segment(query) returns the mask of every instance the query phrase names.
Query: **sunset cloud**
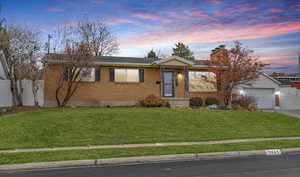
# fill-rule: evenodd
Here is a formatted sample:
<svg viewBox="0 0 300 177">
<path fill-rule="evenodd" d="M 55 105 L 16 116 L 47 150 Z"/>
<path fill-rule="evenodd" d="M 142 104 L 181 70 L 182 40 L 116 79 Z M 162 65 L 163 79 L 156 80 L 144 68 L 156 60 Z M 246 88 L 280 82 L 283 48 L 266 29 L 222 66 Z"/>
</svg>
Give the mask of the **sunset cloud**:
<svg viewBox="0 0 300 177">
<path fill-rule="evenodd" d="M 209 0 L 210 3 L 217 4 L 221 4 L 224 3 L 220 0 Z"/>
<path fill-rule="evenodd" d="M 157 32 L 153 32 L 135 33 L 127 38 L 123 38 L 121 42 L 127 45 L 146 45 L 171 44 L 176 42 L 179 40 L 188 43 L 211 42 L 216 42 L 236 40 L 262 38 L 299 31 L 300 33 L 300 22 L 298 23 L 291 23 L 293 24 L 285 23 L 277 24 L 259 25 L 240 28 L 232 28 L 232 27 L 220 24 L 215 24 L 211 26 L 209 30 L 201 30 L 201 26 L 190 26 L 188 31 L 183 31 L 179 30 L 169 29 L 167 27 L 163 28 L 163 31 Z"/>
<path fill-rule="evenodd" d="M 156 16 L 148 14 L 142 13 L 135 13 L 131 16 L 134 17 L 144 19 L 156 21 L 158 21 L 160 18 Z"/>
<path fill-rule="evenodd" d="M 293 56 L 299 52 L 300 44 L 300 2 L 297 0 L 267 0 L 263 1 L 243 0 L 143 0 L 65 0 L 43 1 L 28 1 L 20 0 L 8 1 L 1 2 L 4 7 L 15 7 L 13 8 L 5 8 L 2 12 L 7 21 L 19 24 L 28 24 L 43 31 L 43 38 L 47 41 L 47 35 L 55 29 L 54 26 L 69 26 L 76 25 L 76 21 L 82 19 L 83 15 L 87 14 L 89 20 L 98 21 L 105 23 L 117 38 L 120 44 L 121 51 L 118 55 L 133 56 L 141 57 L 145 55 L 145 50 L 152 49 L 167 48 L 166 50 L 170 52 L 174 43 L 181 41 L 189 45 L 194 52 L 196 58 L 204 58 L 208 57 L 211 49 L 223 43 L 229 43 L 233 40 L 250 41 L 254 42 L 251 47 L 260 52 L 265 52 L 262 59 L 269 61 L 275 66 L 268 67 L 283 70 L 290 67 L 294 61 Z M 42 13 L 37 13 L 37 7 L 41 7 Z M 286 35 L 295 41 L 286 41 Z M 285 39 L 278 42 L 277 38 Z M 261 45 L 264 42 L 269 45 Z M 286 55 L 279 55 L 286 52 Z"/>
<path fill-rule="evenodd" d="M 187 11 L 187 12 L 189 15 L 198 17 L 203 18 L 211 19 L 212 17 L 208 15 L 201 11 L 197 10 L 190 10 L 192 11 Z"/>
<path fill-rule="evenodd" d="M 268 9 L 267 12 L 274 13 L 284 12 L 283 11 L 282 9 L 270 8 L 272 9 Z"/>
<path fill-rule="evenodd" d="M 221 8 L 217 10 L 213 11 L 214 14 L 218 16 L 224 16 L 222 17 L 230 16 L 238 14 L 242 12 L 253 11 L 258 9 L 257 7 L 251 4 L 238 4 L 233 7 Z"/>
</svg>

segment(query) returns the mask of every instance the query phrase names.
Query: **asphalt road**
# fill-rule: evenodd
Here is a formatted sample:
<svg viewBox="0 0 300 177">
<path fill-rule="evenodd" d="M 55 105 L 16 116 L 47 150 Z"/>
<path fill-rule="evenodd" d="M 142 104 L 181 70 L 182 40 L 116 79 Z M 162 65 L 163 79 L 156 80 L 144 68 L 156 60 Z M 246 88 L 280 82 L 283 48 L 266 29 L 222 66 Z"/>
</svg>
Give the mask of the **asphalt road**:
<svg viewBox="0 0 300 177">
<path fill-rule="evenodd" d="M 283 155 L 281 156 L 267 156 L 248 157 L 212 160 L 192 161 L 185 161 L 156 164 L 145 164 L 121 166 L 99 167 L 85 167 L 79 168 L 59 169 L 32 171 L 19 172 L 1 173 L 0 171 L 0 177 L 300 177 L 300 155 Z"/>
</svg>

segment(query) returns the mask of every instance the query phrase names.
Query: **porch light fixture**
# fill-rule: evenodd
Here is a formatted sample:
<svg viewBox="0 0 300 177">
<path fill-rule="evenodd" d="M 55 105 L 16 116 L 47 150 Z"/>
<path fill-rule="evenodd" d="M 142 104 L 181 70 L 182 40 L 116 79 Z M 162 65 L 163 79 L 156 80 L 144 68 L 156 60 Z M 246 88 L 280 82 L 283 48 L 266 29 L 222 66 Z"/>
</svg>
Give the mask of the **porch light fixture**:
<svg viewBox="0 0 300 177">
<path fill-rule="evenodd" d="M 240 95 L 245 95 L 245 91 L 241 89 L 240 92 L 239 90 Z"/>
<path fill-rule="evenodd" d="M 275 94 L 275 95 L 279 96 L 280 95 L 280 91 L 276 91 Z"/>
<path fill-rule="evenodd" d="M 178 79 L 181 80 L 183 79 L 183 74 L 182 73 L 178 73 L 177 76 Z"/>
</svg>

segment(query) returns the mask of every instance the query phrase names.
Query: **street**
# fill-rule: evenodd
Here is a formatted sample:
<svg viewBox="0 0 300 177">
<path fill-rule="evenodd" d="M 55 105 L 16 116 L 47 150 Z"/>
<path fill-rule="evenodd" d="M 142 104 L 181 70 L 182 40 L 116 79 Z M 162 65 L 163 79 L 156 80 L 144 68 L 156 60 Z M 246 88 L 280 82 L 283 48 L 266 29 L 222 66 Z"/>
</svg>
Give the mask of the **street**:
<svg viewBox="0 0 300 177">
<path fill-rule="evenodd" d="M 194 161 L 184 161 L 155 164 L 146 164 L 132 165 L 118 166 L 96 167 L 69 168 L 67 169 L 55 169 L 31 171 L 0 173 L 0 177 L 300 177 L 300 155 L 282 155 L 280 156 L 263 156 L 249 157 L 235 158 Z"/>
</svg>

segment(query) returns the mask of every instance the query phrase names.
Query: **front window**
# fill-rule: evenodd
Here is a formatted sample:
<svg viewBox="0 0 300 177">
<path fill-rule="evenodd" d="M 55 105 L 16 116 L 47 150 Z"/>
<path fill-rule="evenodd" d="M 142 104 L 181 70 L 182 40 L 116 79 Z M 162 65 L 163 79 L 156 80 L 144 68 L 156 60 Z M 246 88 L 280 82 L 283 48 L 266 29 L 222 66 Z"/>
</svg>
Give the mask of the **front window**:
<svg viewBox="0 0 300 177">
<path fill-rule="evenodd" d="M 81 70 L 78 76 L 75 81 L 80 82 L 94 82 L 95 80 L 95 68 L 91 68 L 83 67 L 85 68 L 81 68 Z M 67 76 L 68 78 L 72 77 L 70 72 L 72 71 L 70 70 L 67 71 Z M 79 71 L 80 68 L 76 68 L 76 72 L 75 72 L 73 77 L 75 77 Z"/>
<path fill-rule="evenodd" d="M 79 82 L 80 81 L 87 82 L 94 82 L 95 80 L 95 68 L 82 68 L 82 69 L 78 77 Z"/>
<path fill-rule="evenodd" d="M 139 82 L 139 70 L 137 69 L 115 69 L 115 81 L 118 82 Z"/>
<path fill-rule="evenodd" d="M 213 72 L 206 72 L 190 71 L 189 74 L 189 91 L 192 92 L 212 92 L 217 91 L 216 76 L 217 75 Z"/>
</svg>

